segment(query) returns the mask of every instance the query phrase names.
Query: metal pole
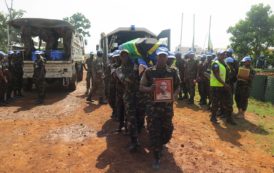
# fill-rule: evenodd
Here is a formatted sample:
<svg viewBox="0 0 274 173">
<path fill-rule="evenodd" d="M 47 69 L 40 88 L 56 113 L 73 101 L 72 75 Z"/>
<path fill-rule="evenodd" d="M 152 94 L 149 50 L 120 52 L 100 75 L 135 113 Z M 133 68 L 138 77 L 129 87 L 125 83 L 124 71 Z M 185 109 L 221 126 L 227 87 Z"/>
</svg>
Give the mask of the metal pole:
<svg viewBox="0 0 274 173">
<path fill-rule="evenodd" d="M 181 26 L 180 39 L 180 45 L 179 49 L 181 49 L 182 45 L 182 37 L 183 23 L 183 14 L 182 12 L 181 21 Z"/>
<path fill-rule="evenodd" d="M 13 0 L 11 0 L 11 4 L 10 9 L 7 2 L 6 0 L 5 0 L 6 6 L 8 10 L 9 14 L 8 20 L 11 20 L 12 19 L 11 12 L 12 14 L 13 4 Z M 7 42 L 8 50 L 11 50 L 10 39 L 10 28 L 8 23 L 7 28 L 7 36 L 8 44 Z"/>
<path fill-rule="evenodd" d="M 211 51 L 209 50 L 214 48 L 212 46 L 211 48 L 211 43 L 212 45 L 211 40 L 211 15 L 210 17 L 209 26 L 209 30 L 208 43 L 208 51 Z"/>
<path fill-rule="evenodd" d="M 192 45 L 192 49 L 194 52 L 195 44 L 195 14 L 193 14 L 193 36 Z"/>
</svg>

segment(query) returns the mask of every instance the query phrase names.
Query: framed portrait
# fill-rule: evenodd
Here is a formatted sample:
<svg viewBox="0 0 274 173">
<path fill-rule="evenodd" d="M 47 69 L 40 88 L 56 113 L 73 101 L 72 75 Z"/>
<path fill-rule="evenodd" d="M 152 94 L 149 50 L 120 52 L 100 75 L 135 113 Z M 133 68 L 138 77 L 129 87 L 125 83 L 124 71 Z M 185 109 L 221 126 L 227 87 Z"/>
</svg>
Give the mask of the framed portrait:
<svg viewBox="0 0 274 173">
<path fill-rule="evenodd" d="M 156 88 L 154 94 L 154 102 L 172 102 L 173 100 L 173 79 L 171 78 L 155 78 L 154 81 L 155 86 L 156 84 Z"/>
</svg>

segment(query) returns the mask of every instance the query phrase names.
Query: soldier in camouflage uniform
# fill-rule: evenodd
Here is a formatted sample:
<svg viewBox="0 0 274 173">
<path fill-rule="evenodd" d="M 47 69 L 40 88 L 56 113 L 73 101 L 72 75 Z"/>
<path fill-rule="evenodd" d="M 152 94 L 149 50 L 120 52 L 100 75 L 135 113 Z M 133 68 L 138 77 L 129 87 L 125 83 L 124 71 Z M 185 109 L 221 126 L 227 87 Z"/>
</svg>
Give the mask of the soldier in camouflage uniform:
<svg viewBox="0 0 274 173">
<path fill-rule="evenodd" d="M 14 71 L 14 77 L 13 75 L 14 83 L 14 92 L 16 97 L 21 97 L 23 96 L 21 91 L 23 86 L 23 60 L 21 54 L 20 56 L 20 52 L 18 53 L 14 53 L 14 55 L 12 57 L 12 67 Z"/>
<path fill-rule="evenodd" d="M 118 126 L 117 132 L 121 132 L 123 127 L 125 127 L 125 131 L 127 134 L 127 126 L 125 114 L 124 98 L 123 97 L 125 90 L 125 88 L 123 84 L 118 77 L 119 76 L 117 75 L 122 73 L 121 68 L 119 68 L 121 65 L 121 61 L 119 56 L 117 63 L 113 68 L 112 76 L 113 76 L 116 82 L 115 84 L 116 88 L 115 102 L 116 108 L 116 115 L 118 119 L 119 123 L 119 128 Z"/>
<path fill-rule="evenodd" d="M 13 97 L 15 98 L 17 94 L 15 90 L 14 91 L 16 80 L 15 71 L 14 62 L 13 64 L 14 60 L 14 57 L 15 55 L 13 51 L 9 51 L 8 54 L 8 74 L 7 81 L 8 79 L 7 88 L 7 100 L 11 100 L 11 96 L 13 92 Z"/>
<path fill-rule="evenodd" d="M 170 68 L 174 68 L 177 69 L 177 68 L 174 63 L 175 62 L 175 58 L 176 58 L 173 52 L 169 52 L 168 57 L 167 64 Z"/>
<path fill-rule="evenodd" d="M 6 105 L 5 104 L 5 86 L 8 82 L 5 75 L 4 74 L 3 60 L 6 55 L 4 52 L 0 51 L 0 106 Z"/>
<path fill-rule="evenodd" d="M 116 99 L 116 89 L 117 91 L 116 84 L 116 79 L 114 75 L 116 68 L 118 68 L 120 66 L 119 57 L 120 52 L 119 51 L 115 51 L 117 52 L 114 52 L 111 58 L 109 67 L 110 69 L 110 74 L 109 91 L 108 101 L 113 111 L 111 117 L 114 118 L 118 118 L 117 114 Z"/>
<path fill-rule="evenodd" d="M 207 104 L 208 92 L 208 80 L 205 75 L 205 74 L 207 70 L 208 66 L 207 66 L 208 64 L 206 60 L 206 55 L 202 55 L 201 59 L 198 65 L 197 76 L 198 87 L 200 98 L 200 105 L 205 105 Z"/>
<path fill-rule="evenodd" d="M 176 56 L 176 66 L 179 71 L 179 73 L 181 81 L 180 87 L 179 98 L 178 98 L 179 100 L 188 99 L 187 88 L 186 89 L 186 84 L 184 80 L 184 74 L 186 63 L 184 59 L 182 59 L 182 56 L 180 52 L 178 52 L 174 55 Z M 184 96 L 181 95 L 184 94 Z"/>
<path fill-rule="evenodd" d="M 97 56 L 95 60 L 93 61 L 91 69 L 92 70 L 92 74 L 93 84 L 91 90 L 88 95 L 87 97 L 87 101 L 91 101 L 92 96 L 94 96 L 96 92 L 97 92 L 99 99 L 99 104 L 106 104 L 107 102 L 105 99 L 105 89 L 104 76 L 105 78 L 104 69 L 103 57 L 103 53 L 100 49 L 97 53 Z"/>
<path fill-rule="evenodd" d="M 247 108 L 248 104 L 248 99 L 249 97 L 252 84 L 252 81 L 256 73 L 254 69 L 251 66 L 251 59 L 248 55 L 247 57 L 244 57 L 242 61 L 243 65 L 241 68 L 249 69 L 250 70 L 248 79 L 247 80 L 238 78 L 236 85 L 235 98 L 236 103 L 238 110 L 238 117 L 240 118 L 244 118 L 245 112 Z"/>
<path fill-rule="evenodd" d="M 92 66 L 94 55 L 92 51 L 90 54 L 90 55 L 86 60 L 84 65 L 84 69 L 87 71 L 86 82 L 86 94 L 90 93 L 89 92 L 92 81 Z"/>
<path fill-rule="evenodd" d="M 136 110 L 137 104 L 137 92 L 139 88 L 138 81 L 138 70 L 137 65 L 132 62 L 129 56 L 129 52 L 126 50 L 122 50 L 120 54 L 120 57 L 122 64 L 119 68 L 121 73 L 117 73 L 117 75 L 118 79 L 122 82 L 125 88 L 123 98 L 124 101 L 126 118 L 128 123 L 129 134 L 131 139 L 131 144 L 129 150 L 132 151 L 136 151 L 138 146 L 139 146 L 138 137 L 138 127 L 137 108 Z"/>
<path fill-rule="evenodd" d="M 111 65 L 115 62 L 112 62 L 112 59 L 113 53 L 109 53 L 108 56 L 108 60 L 106 62 L 105 74 L 104 83 L 105 81 L 105 95 L 107 99 L 108 101 L 109 99 L 110 84 L 111 70 Z"/>
<path fill-rule="evenodd" d="M 160 159 L 163 146 L 168 143 L 171 138 L 173 130 L 172 117 L 173 119 L 173 102 L 153 102 L 153 96 L 152 96 L 155 91 L 156 87 L 154 83 L 154 78 L 164 78 L 169 77 L 173 79 L 173 83 L 174 95 L 178 94 L 180 86 L 180 80 L 178 72 L 174 69 L 167 66 L 167 57 L 168 53 L 166 48 L 158 48 L 156 52 L 157 56 L 157 64 L 152 67 L 147 69 L 143 75 L 140 84 L 140 89 L 142 92 L 146 92 L 151 94 L 150 100 L 148 104 L 147 115 L 149 135 L 152 147 L 155 160 L 153 167 L 158 169 L 160 165 Z"/>
<path fill-rule="evenodd" d="M 198 64 L 196 60 L 194 59 L 195 55 L 194 52 L 190 51 L 186 54 L 187 59 L 185 71 L 184 76 L 187 88 L 187 89 L 189 96 L 189 104 L 194 104 L 195 91 L 195 87 L 197 74 Z"/>
<path fill-rule="evenodd" d="M 43 53 L 40 51 L 36 51 L 35 53 L 37 57 L 37 58 L 34 63 L 34 70 L 33 77 L 33 81 L 36 87 L 38 94 L 37 104 L 39 104 L 43 103 L 45 96 L 45 77 L 46 73 L 45 66 L 45 61 L 42 55 Z"/>
<path fill-rule="evenodd" d="M 218 109 L 221 107 L 223 110 L 224 117 L 226 118 L 227 123 L 231 124 L 232 125 L 236 125 L 236 124 L 232 118 L 233 107 L 232 106 L 232 97 L 230 85 L 226 82 L 228 78 L 229 74 L 229 70 L 224 61 L 225 57 L 225 51 L 220 51 L 218 52 L 218 56 L 216 60 L 213 61 L 210 79 L 210 84 L 212 92 L 212 106 L 211 110 L 212 114 L 211 116 L 211 120 L 213 123 L 217 123 L 217 117 L 216 119 Z"/>
</svg>

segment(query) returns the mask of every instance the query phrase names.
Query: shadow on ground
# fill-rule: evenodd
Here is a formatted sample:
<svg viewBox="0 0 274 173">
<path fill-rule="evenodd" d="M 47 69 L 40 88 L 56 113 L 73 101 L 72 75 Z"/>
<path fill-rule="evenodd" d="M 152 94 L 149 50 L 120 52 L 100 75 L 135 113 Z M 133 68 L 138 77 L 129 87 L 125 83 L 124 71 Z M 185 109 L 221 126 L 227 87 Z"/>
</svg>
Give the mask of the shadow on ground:
<svg viewBox="0 0 274 173">
<path fill-rule="evenodd" d="M 112 120 L 108 120 L 102 127 L 101 131 L 98 132 L 97 137 L 105 137 L 107 144 L 107 149 L 100 154 L 97 159 L 96 167 L 99 169 L 104 169 L 108 167 L 107 173 L 112 173 L 116 172 L 123 173 L 139 173 L 137 172 L 148 173 L 156 171 L 152 169 L 152 163 L 153 161 L 152 154 L 149 153 L 149 146 L 148 135 L 145 129 L 140 136 L 141 147 L 137 153 L 130 153 L 127 149 L 129 142 L 129 137 L 119 133 L 114 132 L 114 130 L 117 126 L 116 122 Z M 172 154 L 166 148 L 163 153 L 163 157 L 161 163 L 161 169 L 156 172 L 162 173 L 166 172 L 171 173 L 182 173 L 183 171 L 176 163 Z"/>
</svg>

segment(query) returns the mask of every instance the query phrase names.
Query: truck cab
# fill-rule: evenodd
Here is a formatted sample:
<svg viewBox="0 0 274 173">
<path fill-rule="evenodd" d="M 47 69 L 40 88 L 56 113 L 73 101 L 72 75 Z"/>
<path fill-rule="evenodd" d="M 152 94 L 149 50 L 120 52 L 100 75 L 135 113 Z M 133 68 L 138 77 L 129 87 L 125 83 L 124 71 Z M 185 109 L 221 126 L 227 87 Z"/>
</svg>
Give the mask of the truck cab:
<svg viewBox="0 0 274 173">
<path fill-rule="evenodd" d="M 154 38 L 159 40 L 161 39 L 165 39 L 166 43 L 169 49 L 170 47 L 170 29 L 168 29 L 164 30 L 157 35 L 145 28 L 141 27 L 136 27 L 133 25 L 130 27 L 122 27 L 118 28 L 111 32 L 107 34 L 103 33 L 101 34 L 100 47 L 103 51 L 106 58 L 107 54 L 107 53 L 112 52 L 117 49 L 118 49 L 118 46 L 128 41 L 138 38 Z"/>
</svg>

